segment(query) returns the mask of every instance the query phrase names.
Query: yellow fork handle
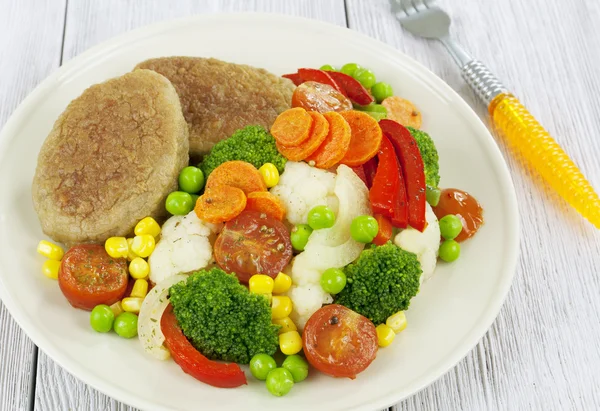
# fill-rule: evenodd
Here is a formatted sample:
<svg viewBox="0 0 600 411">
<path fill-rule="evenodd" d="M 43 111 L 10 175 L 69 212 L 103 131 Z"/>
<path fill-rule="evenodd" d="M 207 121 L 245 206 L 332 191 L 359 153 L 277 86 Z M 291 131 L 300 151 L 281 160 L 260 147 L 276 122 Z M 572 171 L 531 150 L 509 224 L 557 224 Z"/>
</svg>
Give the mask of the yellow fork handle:
<svg viewBox="0 0 600 411">
<path fill-rule="evenodd" d="M 511 94 L 503 92 L 493 98 L 488 107 L 494 126 L 507 142 L 511 150 L 520 155 L 530 167 L 537 171 L 546 182 L 551 187 L 584 217 L 590 221 L 595 227 L 600 228 L 600 198 L 591 185 L 570 158 L 559 145 L 518 100 Z"/>
</svg>

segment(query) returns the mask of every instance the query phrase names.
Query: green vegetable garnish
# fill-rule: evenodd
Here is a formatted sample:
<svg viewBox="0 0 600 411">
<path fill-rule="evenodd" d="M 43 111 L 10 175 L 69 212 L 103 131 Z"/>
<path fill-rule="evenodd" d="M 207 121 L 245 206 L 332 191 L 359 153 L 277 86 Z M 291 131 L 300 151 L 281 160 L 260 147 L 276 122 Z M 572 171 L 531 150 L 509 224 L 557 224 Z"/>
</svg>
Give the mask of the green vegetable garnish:
<svg viewBox="0 0 600 411">
<path fill-rule="evenodd" d="M 185 215 L 189 213 L 194 207 L 195 203 L 192 197 L 189 193 L 181 191 L 176 191 L 168 194 L 165 204 L 166 210 L 173 215 Z"/>
<path fill-rule="evenodd" d="M 90 324 L 93 329 L 98 332 L 103 333 L 109 332 L 112 328 L 115 317 L 113 312 L 111 308 L 106 305 L 102 304 L 97 306 L 91 311 L 90 318 Z"/>
<path fill-rule="evenodd" d="M 383 82 L 378 82 L 371 87 L 371 93 L 378 103 L 379 102 L 383 101 L 385 98 L 393 96 L 393 90 L 390 84 Z"/>
<path fill-rule="evenodd" d="M 319 205 L 312 208 L 309 212 L 307 218 L 308 224 L 313 230 L 327 228 L 331 228 L 335 223 L 335 215 L 333 211 L 328 207 L 323 205 Z"/>
<path fill-rule="evenodd" d="M 199 168 L 192 166 L 188 166 L 183 169 L 180 173 L 178 179 L 180 190 L 192 194 L 200 192 L 204 186 L 205 181 L 203 172 Z"/>
<path fill-rule="evenodd" d="M 462 230 L 462 223 L 460 219 L 456 215 L 452 214 L 448 214 L 440 219 L 439 222 L 440 232 L 442 237 L 447 240 L 452 240 L 458 236 Z"/>
<path fill-rule="evenodd" d="M 350 229 L 352 238 L 358 242 L 365 243 L 369 243 L 373 241 L 379 230 L 378 222 L 374 217 L 366 215 L 361 216 L 356 216 L 351 223 Z"/>
<path fill-rule="evenodd" d="M 305 224 L 299 224 L 293 228 L 290 234 L 290 240 L 293 248 L 298 251 L 303 251 L 313 230 L 309 225 Z"/>
<path fill-rule="evenodd" d="M 334 302 L 345 306 L 368 318 L 376 325 L 384 323 L 388 317 L 397 312 L 406 310 L 409 306 L 411 299 L 418 293 L 422 271 L 420 264 L 415 254 L 403 250 L 392 243 L 366 249 L 360 254 L 357 261 L 343 268 L 347 278 L 347 283 L 344 289 L 335 298 Z"/>
<path fill-rule="evenodd" d="M 260 380 L 266 380 L 267 376 L 269 372 L 277 367 L 276 362 L 272 356 L 265 354 L 255 354 L 250 361 L 249 366 L 251 372 L 254 377 Z"/>
<path fill-rule="evenodd" d="M 446 240 L 440 245 L 439 252 L 439 256 L 443 261 L 448 262 L 452 262 L 456 260 L 460 255 L 460 244 L 454 240 Z"/>
<path fill-rule="evenodd" d="M 366 89 L 370 89 L 372 87 L 376 84 L 376 76 L 371 70 L 363 68 L 357 68 L 352 75 L 352 76 L 363 85 Z"/>
<path fill-rule="evenodd" d="M 282 396 L 286 394 L 290 391 L 294 384 L 293 376 L 287 369 L 283 368 L 277 368 L 269 372 L 266 381 L 266 386 L 270 393 L 276 396 Z"/>
<path fill-rule="evenodd" d="M 344 65 L 343 65 L 340 70 L 343 73 L 350 76 L 353 76 L 357 69 L 361 68 L 358 64 L 354 63 L 348 63 Z"/>
<path fill-rule="evenodd" d="M 300 382 L 307 378 L 309 370 L 309 366 L 307 361 L 299 355 L 295 354 L 289 356 L 284 360 L 281 367 L 287 369 L 292 375 L 295 384 Z"/>
<path fill-rule="evenodd" d="M 346 276 L 342 270 L 338 268 L 329 268 L 322 273 L 320 280 L 320 284 L 324 291 L 330 294 L 337 294 L 341 292 L 344 288 L 346 286 L 347 280 Z"/>
<path fill-rule="evenodd" d="M 114 321 L 114 329 L 116 333 L 120 336 L 124 338 L 132 338 L 136 336 L 137 332 L 138 316 L 132 313 L 128 312 L 122 312 Z"/>
<path fill-rule="evenodd" d="M 415 139 L 423 160 L 426 183 L 426 185 L 434 188 L 438 187 L 440 178 L 439 173 L 439 158 L 437 150 L 433 141 L 429 135 L 424 131 L 415 129 L 411 127 L 407 127 L 411 134 Z"/>
</svg>

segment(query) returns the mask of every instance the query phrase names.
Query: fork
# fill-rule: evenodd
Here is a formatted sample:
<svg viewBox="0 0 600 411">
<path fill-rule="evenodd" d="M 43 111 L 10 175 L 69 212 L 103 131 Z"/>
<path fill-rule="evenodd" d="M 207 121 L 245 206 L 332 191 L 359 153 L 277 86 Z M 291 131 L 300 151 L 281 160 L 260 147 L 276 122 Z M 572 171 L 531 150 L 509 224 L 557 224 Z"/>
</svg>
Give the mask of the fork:
<svg viewBox="0 0 600 411">
<path fill-rule="evenodd" d="M 483 63 L 475 59 L 459 45 L 450 38 L 449 31 L 451 20 L 447 13 L 435 5 L 435 0 L 390 0 L 392 12 L 404 28 L 416 36 L 440 40 L 461 70 L 462 76 L 487 107 L 495 128 L 506 139 L 509 148 L 544 179 L 548 185 L 596 227 L 600 229 L 600 199 L 594 189 L 574 163 L 554 139 L 528 111 L 502 84 Z"/>
</svg>

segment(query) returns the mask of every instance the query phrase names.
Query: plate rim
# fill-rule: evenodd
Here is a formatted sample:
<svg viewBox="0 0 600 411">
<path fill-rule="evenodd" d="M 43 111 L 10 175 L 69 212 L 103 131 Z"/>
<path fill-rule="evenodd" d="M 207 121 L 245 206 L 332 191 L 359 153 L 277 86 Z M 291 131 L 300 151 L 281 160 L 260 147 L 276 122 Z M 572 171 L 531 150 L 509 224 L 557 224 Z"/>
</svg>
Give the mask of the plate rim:
<svg viewBox="0 0 600 411">
<path fill-rule="evenodd" d="M 490 154 L 503 189 L 503 197 L 506 203 L 507 237 L 514 245 L 508 248 L 509 253 L 504 260 L 507 274 L 501 277 L 494 299 L 487 306 L 476 325 L 463 338 L 459 349 L 403 389 L 387 393 L 372 402 L 357 405 L 353 410 L 367 410 L 388 407 L 418 393 L 439 379 L 466 357 L 486 334 L 499 314 L 510 289 L 516 272 L 519 249 L 520 226 L 515 189 L 507 163 L 490 132 L 481 119 L 462 97 L 442 79 L 426 67 L 408 55 L 386 43 L 349 28 L 332 23 L 310 18 L 277 13 L 252 12 L 220 13 L 198 14 L 149 24 L 114 36 L 90 48 L 69 60 L 36 86 L 17 107 L 10 116 L 0 132 L 0 158 L 5 157 L 10 136 L 14 134 L 18 125 L 30 107 L 37 101 L 47 96 L 51 89 L 72 71 L 89 64 L 91 60 L 108 54 L 123 45 L 179 28 L 185 25 L 210 20 L 220 20 L 255 21 L 262 18 L 268 24 L 276 20 L 286 20 L 297 25 L 302 25 L 312 30 L 316 29 L 337 32 L 364 44 L 373 44 L 389 53 L 395 59 L 402 62 L 417 76 L 422 78 L 444 93 L 467 120 Z M 15 321 L 30 339 L 55 362 L 73 376 L 108 396 L 137 408 L 167 410 L 172 409 L 148 401 L 123 389 L 119 386 L 97 376 L 63 354 L 34 327 L 21 312 L 18 303 L 7 293 L 0 274 L 0 298 Z M 42 348 L 40 342 L 46 342 Z"/>
</svg>

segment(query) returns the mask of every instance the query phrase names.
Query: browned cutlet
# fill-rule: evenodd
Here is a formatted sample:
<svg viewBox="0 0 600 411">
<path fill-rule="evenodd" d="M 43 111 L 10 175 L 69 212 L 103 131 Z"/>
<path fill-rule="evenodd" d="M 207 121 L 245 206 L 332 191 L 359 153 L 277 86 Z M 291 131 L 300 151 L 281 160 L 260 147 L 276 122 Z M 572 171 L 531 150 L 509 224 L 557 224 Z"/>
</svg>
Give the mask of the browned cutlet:
<svg viewBox="0 0 600 411">
<path fill-rule="evenodd" d="M 235 131 L 248 125 L 261 125 L 269 129 L 278 114 L 290 108 L 292 94 L 295 87 L 290 80 L 274 75 L 263 69 L 237 64 L 229 63 L 210 58 L 184 57 L 164 57 L 145 61 L 137 65 L 136 69 L 140 68 L 153 70 L 167 77 L 175 87 L 180 98 L 185 118 L 190 127 L 190 155 L 196 157 L 206 154 L 215 143 L 230 136 Z"/>
<path fill-rule="evenodd" d="M 138 70 L 93 86 L 71 102 L 58 119 L 41 149 L 32 188 L 33 202 L 44 232 L 55 240 L 69 244 L 92 242 L 101 243 L 111 236 L 125 236 L 131 233 L 137 221 L 147 216 L 159 218 L 165 214 L 164 201 L 169 192 L 177 189 L 177 175 L 188 163 L 188 130 L 175 89 L 165 77 L 151 70 Z"/>
</svg>

